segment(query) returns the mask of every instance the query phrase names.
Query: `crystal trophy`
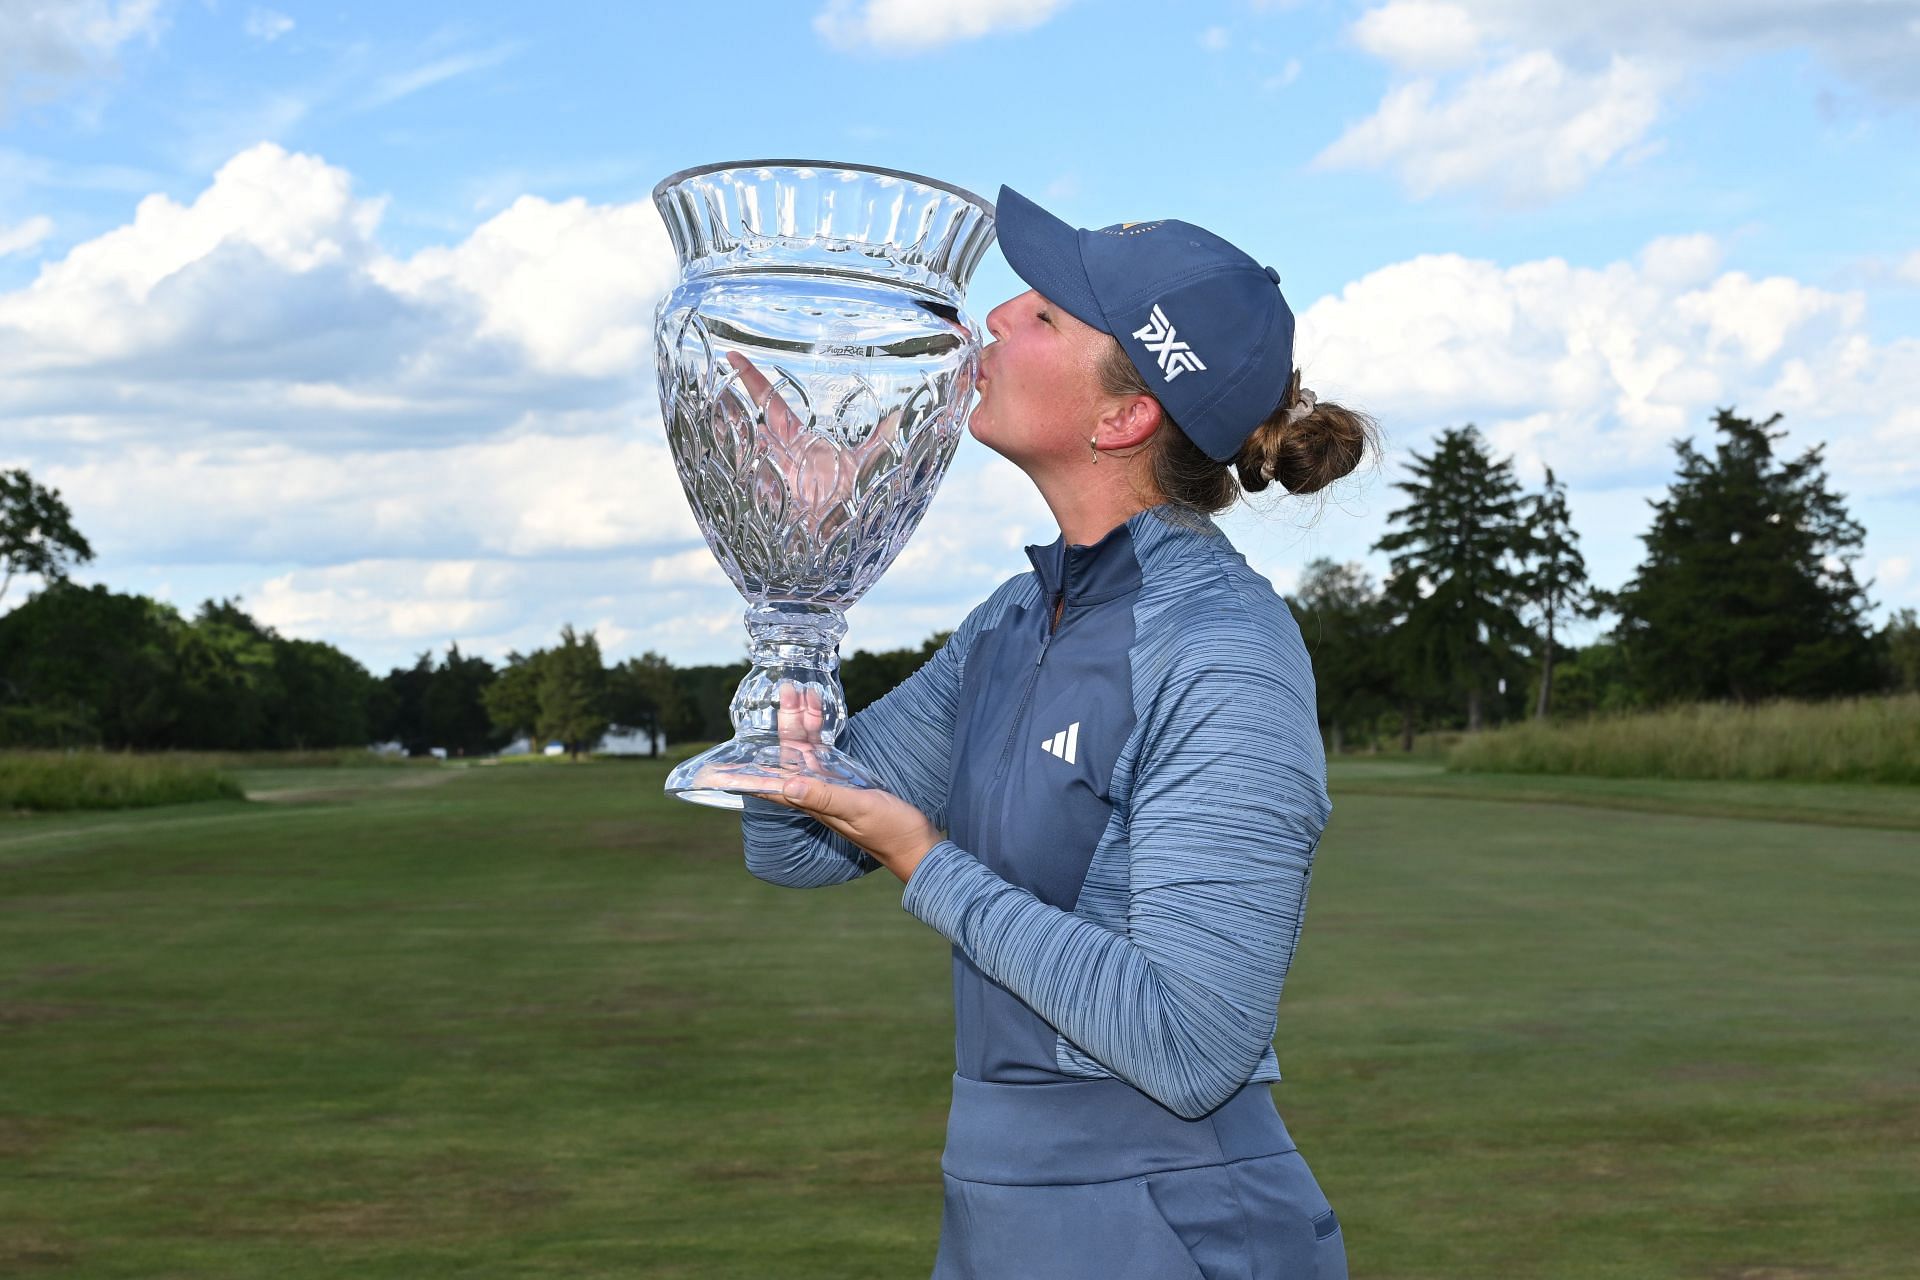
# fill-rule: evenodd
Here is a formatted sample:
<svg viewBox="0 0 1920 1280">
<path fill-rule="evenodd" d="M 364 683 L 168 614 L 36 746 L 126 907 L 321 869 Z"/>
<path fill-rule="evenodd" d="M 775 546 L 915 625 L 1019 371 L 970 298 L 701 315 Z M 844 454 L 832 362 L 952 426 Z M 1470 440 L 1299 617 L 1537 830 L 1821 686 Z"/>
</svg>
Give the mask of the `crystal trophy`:
<svg viewBox="0 0 1920 1280">
<path fill-rule="evenodd" d="M 918 526 L 958 445 L 972 400 L 980 346 L 979 328 L 962 310 L 965 286 L 995 236 L 993 206 L 973 193 L 911 173 L 818 161 L 766 160 L 704 166 L 673 174 L 652 192 L 679 258 L 680 280 L 655 313 L 655 350 L 663 419 L 676 470 L 706 542 L 744 599 L 752 667 L 730 702 L 735 737 L 675 767 L 665 789 L 689 801 L 738 810 L 744 794 L 776 791 L 796 773 L 848 786 L 879 786 L 869 770 L 833 745 L 846 720 L 837 646 L 846 629 L 844 612 L 878 580 Z M 782 690 L 820 717 L 816 744 L 782 742 L 778 727 Z"/>
</svg>

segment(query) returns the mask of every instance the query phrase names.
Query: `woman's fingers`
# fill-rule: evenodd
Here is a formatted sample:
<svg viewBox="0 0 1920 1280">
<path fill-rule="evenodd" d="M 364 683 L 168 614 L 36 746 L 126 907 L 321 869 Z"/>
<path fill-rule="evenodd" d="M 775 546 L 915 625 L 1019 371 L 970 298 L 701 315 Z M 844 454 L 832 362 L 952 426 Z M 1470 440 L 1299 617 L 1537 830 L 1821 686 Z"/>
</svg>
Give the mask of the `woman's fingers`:
<svg viewBox="0 0 1920 1280">
<path fill-rule="evenodd" d="M 724 357 L 736 372 L 752 403 L 763 415 L 767 426 L 775 435 L 784 440 L 791 440 L 802 426 L 782 397 L 776 393 L 771 382 L 749 359 L 739 352 L 728 352 Z"/>
</svg>

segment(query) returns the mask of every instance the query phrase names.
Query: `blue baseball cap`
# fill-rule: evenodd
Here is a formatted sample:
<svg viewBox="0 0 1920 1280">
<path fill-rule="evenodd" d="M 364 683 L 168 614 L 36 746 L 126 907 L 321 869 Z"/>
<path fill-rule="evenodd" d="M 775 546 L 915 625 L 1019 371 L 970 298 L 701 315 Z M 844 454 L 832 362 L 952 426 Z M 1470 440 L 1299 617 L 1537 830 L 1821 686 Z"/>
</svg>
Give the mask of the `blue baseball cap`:
<svg viewBox="0 0 1920 1280">
<path fill-rule="evenodd" d="M 1008 264 L 1027 285 L 1087 324 L 1114 337 L 1172 418 L 1192 441 L 1217 462 L 1232 460 L 1254 429 L 1278 407 L 1291 379 L 1294 317 L 1279 288 L 1279 274 L 1211 232 L 1179 220 L 1123 223 L 1096 230 L 1076 229 L 1004 185 L 996 203 L 998 240 Z"/>
</svg>

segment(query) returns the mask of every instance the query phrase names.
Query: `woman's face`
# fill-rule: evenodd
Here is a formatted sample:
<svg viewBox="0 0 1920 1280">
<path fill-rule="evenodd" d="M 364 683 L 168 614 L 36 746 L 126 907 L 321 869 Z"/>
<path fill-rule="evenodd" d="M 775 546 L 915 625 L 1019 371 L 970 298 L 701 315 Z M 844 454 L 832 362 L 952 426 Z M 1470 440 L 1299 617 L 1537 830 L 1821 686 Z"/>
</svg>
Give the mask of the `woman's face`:
<svg viewBox="0 0 1920 1280">
<path fill-rule="evenodd" d="M 974 437 L 1026 469 L 1077 453 L 1083 463 L 1102 409 L 1113 399 L 1103 389 L 1098 370 L 1112 339 L 1030 290 L 995 307 L 987 316 L 987 329 L 993 340 L 985 347 L 978 383 L 979 398 L 968 423 Z"/>
</svg>

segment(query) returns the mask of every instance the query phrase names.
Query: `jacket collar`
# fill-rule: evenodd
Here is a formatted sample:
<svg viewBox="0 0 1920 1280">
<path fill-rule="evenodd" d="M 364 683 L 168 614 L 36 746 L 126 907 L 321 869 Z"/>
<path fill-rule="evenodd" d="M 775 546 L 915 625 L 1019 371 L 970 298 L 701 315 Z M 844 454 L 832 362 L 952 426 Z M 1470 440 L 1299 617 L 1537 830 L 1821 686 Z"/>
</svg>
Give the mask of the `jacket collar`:
<svg viewBox="0 0 1920 1280">
<path fill-rule="evenodd" d="M 1097 604 L 1138 590 L 1141 583 L 1139 543 L 1153 541 L 1163 524 L 1151 508 L 1129 518 L 1091 545 L 1065 545 L 1064 534 L 1045 546 L 1026 546 L 1026 552 L 1048 600 L 1063 597 L 1068 605 Z"/>
</svg>

